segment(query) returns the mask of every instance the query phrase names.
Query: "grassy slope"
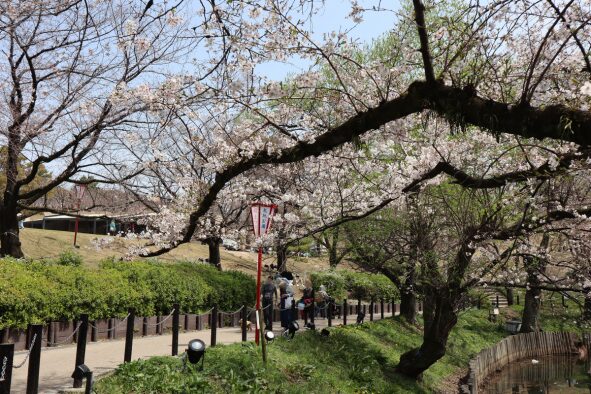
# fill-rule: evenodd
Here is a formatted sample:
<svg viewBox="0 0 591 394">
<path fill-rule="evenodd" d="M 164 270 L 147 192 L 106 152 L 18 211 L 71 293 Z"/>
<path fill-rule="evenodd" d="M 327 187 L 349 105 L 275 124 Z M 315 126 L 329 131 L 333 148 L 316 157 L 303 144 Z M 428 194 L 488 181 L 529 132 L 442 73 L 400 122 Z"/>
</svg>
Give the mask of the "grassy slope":
<svg viewBox="0 0 591 394">
<path fill-rule="evenodd" d="M 58 257 L 65 250 L 72 249 L 73 233 L 71 232 L 25 228 L 21 230 L 21 239 L 26 257 L 34 259 L 49 259 Z M 119 258 L 126 253 L 130 243 L 139 241 L 132 241 L 118 237 L 79 233 L 77 243 L 81 247 L 76 250 L 82 257 L 86 265 L 95 266 L 101 261 L 110 257 Z M 256 253 L 227 251 L 222 248 L 221 255 L 223 269 L 235 269 L 252 275 L 256 274 Z M 159 257 L 160 260 L 172 261 L 185 260 L 194 261 L 200 258 L 208 258 L 208 246 L 195 242 L 191 243 L 182 245 L 170 252 Z M 327 259 L 309 258 L 289 258 L 288 269 L 300 273 L 304 273 L 308 271 L 318 271 L 328 269 Z M 92 242 L 96 238 L 112 237 L 113 241 L 110 245 L 98 250 Z M 275 256 L 265 255 L 263 264 L 275 263 Z"/>
<path fill-rule="evenodd" d="M 146 393 L 199 392 L 200 387 L 206 393 L 215 392 L 340 393 L 361 393 L 432 392 L 436 390 L 454 392 L 458 376 L 464 373 L 468 360 L 478 351 L 500 340 L 504 334 L 499 326 L 486 321 L 487 311 L 472 310 L 463 314 L 450 339 L 448 354 L 426 373 L 421 383 L 407 380 L 393 373 L 393 369 L 403 352 L 421 343 L 421 328 L 407 325 L 399 318 L 370 323 L 360 327 L 352 326 L 336 328 L 327 339 L 311 332 L 299 335 L 293 341 L 277 340 L 269 347 L 269 362 L 266 369 L 260 360 L 260 356 L 252 344 L 236 344 L 208 349 L 204 372 L 192 372 L 184 373 L 179 370 L 181 363 L 178 358 L 160 357 L 125 365 L 114 375 L 99 382 L 97 388 L 99 393 Z"/>
</svg>

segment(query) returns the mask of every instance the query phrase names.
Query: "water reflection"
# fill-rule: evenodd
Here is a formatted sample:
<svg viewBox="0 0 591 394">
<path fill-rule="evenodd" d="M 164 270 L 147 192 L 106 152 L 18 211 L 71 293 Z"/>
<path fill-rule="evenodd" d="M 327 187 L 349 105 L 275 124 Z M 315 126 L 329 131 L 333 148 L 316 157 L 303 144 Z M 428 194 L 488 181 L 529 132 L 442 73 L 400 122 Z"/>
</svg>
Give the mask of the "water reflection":
<svg viewBox="0 0 591 394">
<path fill-rule="evenodd" d="M 525 393 L 532 394 L 561 393 L 591 393 L 591 373 L 589 360 L 580 360 L 575 356 L 548 356 L 537 359 L 538 363 L 534 364 L 531 359 L 510 363 L 499 372 L 491 377 L 482 392 L 487 393 L 513 393 L 518 394 Z"/>
</svg>

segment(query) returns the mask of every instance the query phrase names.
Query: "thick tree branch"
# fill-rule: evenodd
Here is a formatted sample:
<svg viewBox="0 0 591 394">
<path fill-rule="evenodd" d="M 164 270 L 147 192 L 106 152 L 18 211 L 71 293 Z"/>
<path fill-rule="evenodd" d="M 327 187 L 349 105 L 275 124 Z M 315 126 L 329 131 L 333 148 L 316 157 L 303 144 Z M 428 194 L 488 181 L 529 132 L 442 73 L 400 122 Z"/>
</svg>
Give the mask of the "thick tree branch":
<svg viewBox="0 0 591 394">
<path fill-rule="evenodd" d="M 534 169 L 510 172 L 485 178 L 471 176 L 447 162 L 440 162 L 432 169 L 419 178 L 415 180 L 403 189 L 404 193 L 419 191 L 420 184 L 441 174 L 446 174 L 453 178 L 453 182 L 466 188 L 479 189 L 495 188 L 504 186 L 510 183 L 524 181 L 534 178 L 542 180 L 551 178 L 569 167 L 571 163 L 575 160 L 583 159 L 588 157 L 587 153 L 583 154 L 569 154 L 562 157 L 556 166 L 551 166 L 548 162 Z"/>
</svg>

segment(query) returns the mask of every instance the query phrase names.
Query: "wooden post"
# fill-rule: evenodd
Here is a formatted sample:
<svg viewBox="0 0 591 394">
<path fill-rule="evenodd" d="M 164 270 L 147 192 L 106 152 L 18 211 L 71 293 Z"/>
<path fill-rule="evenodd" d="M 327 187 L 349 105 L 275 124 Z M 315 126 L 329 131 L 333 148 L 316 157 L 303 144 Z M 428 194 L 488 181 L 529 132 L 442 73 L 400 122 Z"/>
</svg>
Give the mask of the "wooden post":
<svg viewBox="0 0 591 394">
<path fill-rule="evenodd" d="M 384 307 L 384 301 L 383 297 L 380 301 L 380 310 L 381 318 L 383 321 L 384 317 L 384 312 L 385 314 Z"/>
<path fill-rule="evenodd" d="M 88 315 L 86 314 L 81 315 L 79 325 L 77 347 L 75 362 L 75 369 L 80 365 L 85 364 L 85 355 L 87 338 L 88 322 Z M 82 379 L 74 379 L 73 387 L 78 388 L 82 387 Z"/>
<path fill-rule="evenodd" d="M 211 339 L 210 346 L 213 347 L 216 345 L 217 335 L 217 325 L 218 309 L 217 305 L 214 305 L 213 309 L 211 312 L 211 321 L 210 325 L 211 335 Z"/>
<path fill-rule="evenodd" d="M 241 313 L 241 326 L 242 340 L 243 342 L 247 341 L 247 320 L 248 312 L 247 310 L 248 308 L 246 304 L 244 304 Z"/>
<path fill-rule="evenodd" d="M 142 336 L 147 336 L 148 334 L 148 317 L 143 317 L 142 324 Z"/>
<path fill-rule="evenodd" d="M 173 304 L 173 314 L 172 318 L 173 320 L 172 325 L 173 323 L 172 332 L 172 356 L 174 356 L 178 355 L 178 346 L 179 324 L 179 317 L 180 311 L 179 309 L 180 307 L 178 303 Z"/>
<path fill-rule="evenodd" d="M 373 298 L 370 302 L 370 321 L 373 321 L 374 319 L 374 303 Z"/>
<path fill-rule="evenodd" d="M 0 394 L 10 394 L 11 388 L 11 384 L 13 364 L 14 348 L 14 344 L 0 344 Z"/>
<path fill-rule="evenodd" d="M 162 318 L 159 314 L 156 318 L 156 334 L 158 335 L 162 335 L 163 331 L 162 323 L 161 325 Z"/>
<path fill-rule="evenodd" d="M 264 363 L 266 364 L 267 360 L 266 353 L 266 343 L 265 334 L 264 319 L 263 314 L 262 312 L 259 316 L 259 323 L 261 328 L 260 331 L 260 339 L 262 354 L 262 358 Z"/>
<path fill-rule="evenodd" d="M 135 308 L 129 308 L 128 312 L 129 314 L 127 322 L 126 331 L 125 347 L 124 354 L 124 362 L 130 362 L 132 357 L 132 348 L 134 331 L 135 313 Z"/>
<path fill-rule="evenodd" d="M 196 316 L 196 326 L 197 330 L 203 330 L 203 316 L 198 314 Z"/>
<path fill-rule="evenodd" d="M 108 322 L 108 327 L 107 338 L 110 339 L 114 339 L 114 332 L 115 330 L 113 329 L 114 325 L 113 319 L 109 317 Z M 79 387 L 81 387 L 80 385 Z"/>
<path fill-rule="evenodd" d="M 98 336 L 97 323 L 96 321 L 93 321 L 91 329 L 91 341 L 93 342 L 97 342 L 98 338 L 96 337 Z"/>
<path fill-rule="evenodd" d="M 30 325 L 31 331 L 32 345 L 29 350 L 28 369 L 26 393 L 29 394 L 38 394 L 41 349 L 43 325 Z"/>
<path fill-rule="evenodd" d="M 395 300 L 396 299 L 392 298 L 391 303 L 391 311 L 393 318 L 396 314 L 396 307 Z"/>
<path fill-rule="evenodd" d="M 348 306 L 347 303 L 347 299 L 344 299 L 343 304 L 343 312 L 342 316 L 343 320 L 343 325 L 347 325 L 347 310 Z"/>
<path fill-rule="evenodd" d="M 327 304 L 327 309 L 326 313 L 328 321 L 328 327 L 332 327 L 332 323 L 333 307 L 333 303 L 330 299 Z"/>
</svg>

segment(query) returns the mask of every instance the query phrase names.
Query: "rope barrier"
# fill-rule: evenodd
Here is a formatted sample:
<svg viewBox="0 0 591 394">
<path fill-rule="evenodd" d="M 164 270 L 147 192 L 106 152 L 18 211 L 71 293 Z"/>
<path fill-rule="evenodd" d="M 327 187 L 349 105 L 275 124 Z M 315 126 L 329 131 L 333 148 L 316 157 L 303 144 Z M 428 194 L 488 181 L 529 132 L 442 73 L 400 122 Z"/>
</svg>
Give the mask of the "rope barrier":
<svg viewBox="0 0 591 394">
<path fill-rule="evenodd" d="M 113 327 L 104 331 L 99 331 L 98 327 L 90 323 L 88 323 L 89 326 L 97 330 L 97 333 L 105 333 L 110 332 L 116 329 L 122 325 L 129 317 L 131 314 L 132 313 L 128 313 L 128 315 L 116 325 Z"/>
<path fill-rule="evenodd" d="M 68 341 L 77 333 L 82 325 L 83 324 L 78 324 L 77 328 L 67 337 L 61 341 L 57 342 L 51 342 L 48 340 L 43 340 L 45 341 L 47 345 L 55 346 L 66 343 Z"/>
<path fill-rule="evenodd" d="M 8 359 L 7 356 L 4 356 L 3 358 L 2 369 L 0 373 L 0 381 L 4 381 L 5 379 L 7 363 Z"/>
<path fill-rule="evenodd" d="M 241 311 L 244 307 L 243 305 L 242 308 L 241 306 L 238 310 L 231 312 L 226 312 L 224 311 L 218 312 L 225 315 L 232 315 L 237 313 Z"/>
<path fill-rule="evenodd" d="M 173 309 L 168 316 L 161 321 L 157 323 L 153 324 L 147 324 L 148 327 L 152 327 L 157 326 L 162 324 L 166 321 L 172 316 L 175 311 L 175 309 Z"/>
<path fill-rule="evenodd" d="M 30 355 L 35 342 L 37 337 L 37 334 L 35 334 L 30 344 L 29 349 L 26 355 L 24 360 L 18 365 L 15 365 L 12 367 L 17 369 L 22 367 L 27 361 Z"/>
</svg>

